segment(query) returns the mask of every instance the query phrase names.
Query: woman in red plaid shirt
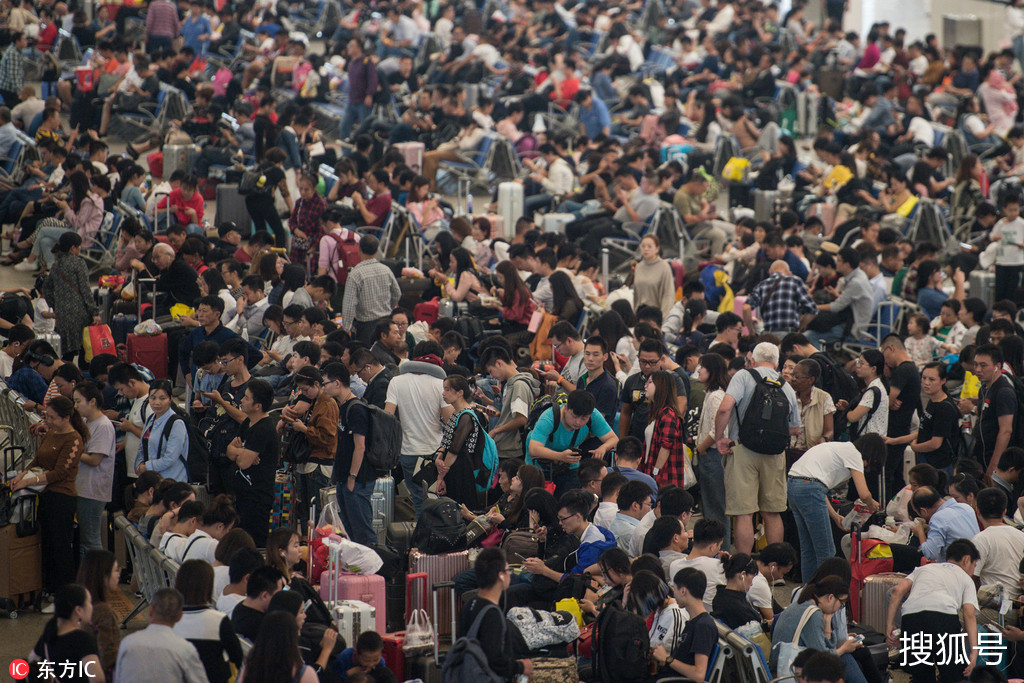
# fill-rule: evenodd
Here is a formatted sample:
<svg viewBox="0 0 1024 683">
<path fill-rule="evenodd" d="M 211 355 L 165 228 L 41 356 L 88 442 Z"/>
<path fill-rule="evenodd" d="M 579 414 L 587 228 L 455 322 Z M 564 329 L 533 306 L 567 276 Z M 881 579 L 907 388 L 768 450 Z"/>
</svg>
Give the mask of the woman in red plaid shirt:
<svg viewBox="0 0 1024 683">
<path fill-rule="evenodd" d="M 326 201 L 316 192 L 317 179 L 307 175 L 302 175 L 298 182 L 300 198 L 295 203 L 289 219 L 289 225 L 292 235 L 292 241 L 289 258 L 292 263 L 306 266 L 308 254 L 313 263 L 317 262 L 319 241 L 323 235 L 320 218 L 327 208 Z"/>
<path fill-rule="evenodd" d="M 645 393 L 650 403 L 650 422 L 645 430 L 646 456 L 642 469 L 653 477 L 659 485 L 672 484 L 684 486 L 685 459 L 685 426 L 684 417 L 677 414 L 677 393 L 672 373 L 662 370 L 652 373 L 645 386 Z"/>
</svg>

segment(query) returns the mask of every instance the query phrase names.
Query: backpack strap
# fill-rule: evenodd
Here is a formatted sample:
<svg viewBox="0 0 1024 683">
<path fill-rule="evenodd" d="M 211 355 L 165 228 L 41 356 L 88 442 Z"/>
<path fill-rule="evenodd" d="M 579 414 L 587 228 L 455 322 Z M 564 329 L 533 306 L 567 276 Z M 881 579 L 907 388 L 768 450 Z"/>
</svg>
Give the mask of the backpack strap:
<svg viewBox="0 0 1024 683">
<path fill-rule="evenodd" d="M 489 602 L 478 614 L 466 634 L 466 638 L 476 639 L 481 625 L 482 625 L 482 620 L 489 610 L 494 609 L 498 610 L 500 616 L 504 617 L 498 605 Z M 502 633 L 501 640 L 504 641 L 505 637 L 505 619 L 502 617 Z"/>
<path fill-rule="evenodd" d="M 868 392 L 872 393 L 875 397 L 874 405 L 869 410 L 863 422 L 865 430 L 870 420 L 880 407 L 881 399 L 881 390 L 876 386 L 868 386 Z M 851 437 L 855 438 L 861 435 L 862 429 L 858 426 L 854 426 L 851 430 Z"/>
<path fill-rule="evenodd" d="M 182 555 L 181 563 L 187 561 L 188 553 L 196 541 L 200 540 L 200 538 L 197 534 L 193 534 L 194 538 L 191 539 L 187 545 Z"/>
</svg>

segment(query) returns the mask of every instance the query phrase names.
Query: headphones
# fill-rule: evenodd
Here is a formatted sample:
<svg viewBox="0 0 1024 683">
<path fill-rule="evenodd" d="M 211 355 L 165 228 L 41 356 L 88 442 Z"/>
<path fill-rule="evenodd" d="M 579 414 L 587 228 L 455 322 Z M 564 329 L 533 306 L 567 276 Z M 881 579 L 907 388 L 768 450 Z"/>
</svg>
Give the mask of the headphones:
<svg viewBox="0 0 1024 683">
<path fill-rule="evenodd" d="M 53 366 L 55 362 L 55 358 L 48 354 L 40 354 L 33 351 L 27 353 L 28 360 L 39 362 L 43 365 L 49 367 Z"/>
</svg>

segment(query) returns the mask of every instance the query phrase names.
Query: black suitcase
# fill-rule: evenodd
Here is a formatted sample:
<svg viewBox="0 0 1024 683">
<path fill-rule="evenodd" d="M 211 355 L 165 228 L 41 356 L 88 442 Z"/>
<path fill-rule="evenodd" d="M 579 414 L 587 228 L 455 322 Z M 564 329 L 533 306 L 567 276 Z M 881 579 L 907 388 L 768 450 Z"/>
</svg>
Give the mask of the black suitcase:
<svg viewBox="0 0 1024 683">
<path fill-rule="evenodd" d="M 426 655 L 409 658 L 406 663 L 406 675 L 413 678 L 419 678 L 425 683 L 443 683 L 442 676 L 442 667 L 445 653 L 440 652 L 440 638 L 435 636 L 433 653 Z M 448 646 L 454 643 L 457 625 L 456 593 L 453 582 L 445 582 L 432 585 L 433 614 L 439 614 L 437 598 L 438 591 L 448 589 L 451 597 L 451 641 Z"/>
<path fill-rule="evenodd" d="M 411 545 L 411 540 L 415 526 L 415 522 L 403 521 L 405 522 L 393 522 L 388 526 L 387 533 L 387 544 L 391 548 L 400 556 L 407 556 Z"/>
<path fill-rule="evenodd" d="M 132 333 L 135 327 L 138 323 L 138 315 L 133 315 L 120 313 L 113 316 L 110 324 L 112 335 L 116 345 L 119 346 L 126 343 L 128 334 Z"/>
<path fill-rule="evenodd" d="M 864 635 L 864 647 L 869 653 L 873 662 L 880 672 L 884 673 L 888 669 L 889 663 L 889 649 L 884 635 L 875 631 L 869 627 L 855 623 L 851 623 L 848 627 L 848 631 L 850 635 Z"/>
<path fill-rule="evenodd" d="M 232 222 L 236 224 L 243 238 L 250 236 L 251 232 L 252 221 L 245 204 L 245 197 L 238 192 L 238 185 L 226 182 L 218 184 L 216 195 L 216 217 L 215 221 L 218 226 L 225 222 Z"/>
</svg>

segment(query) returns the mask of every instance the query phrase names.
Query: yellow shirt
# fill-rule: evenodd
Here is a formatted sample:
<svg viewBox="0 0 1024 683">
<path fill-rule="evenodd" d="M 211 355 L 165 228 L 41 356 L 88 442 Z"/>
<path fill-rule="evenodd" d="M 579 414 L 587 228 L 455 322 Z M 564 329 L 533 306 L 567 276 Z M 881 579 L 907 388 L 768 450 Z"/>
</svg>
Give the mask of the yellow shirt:
<svg viewBox="0 0 1024 683">
<path fill-rule="evenodd" d="M 842 165 L 835 165 L 823 181 L 823 185 L 826 189 L 831 190 L 836 189 L 844 185 L 851 180 L 854 176 L 853 172 L 848 168 Z"/>
</svg>

